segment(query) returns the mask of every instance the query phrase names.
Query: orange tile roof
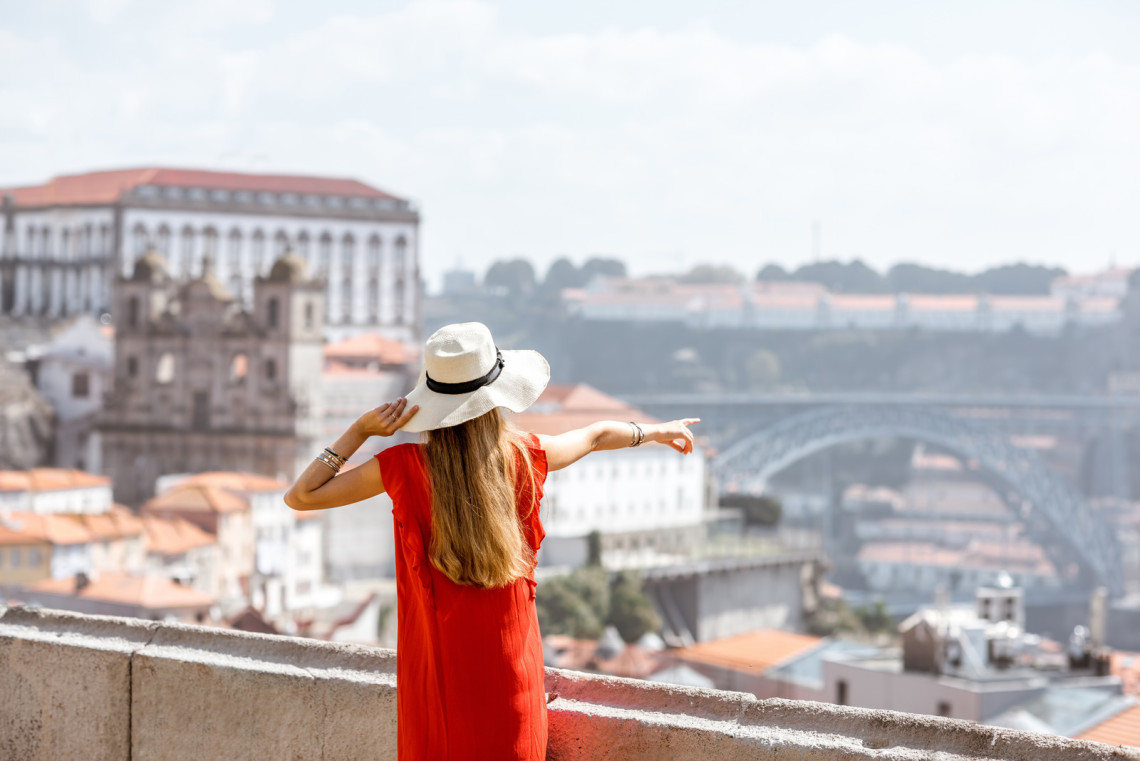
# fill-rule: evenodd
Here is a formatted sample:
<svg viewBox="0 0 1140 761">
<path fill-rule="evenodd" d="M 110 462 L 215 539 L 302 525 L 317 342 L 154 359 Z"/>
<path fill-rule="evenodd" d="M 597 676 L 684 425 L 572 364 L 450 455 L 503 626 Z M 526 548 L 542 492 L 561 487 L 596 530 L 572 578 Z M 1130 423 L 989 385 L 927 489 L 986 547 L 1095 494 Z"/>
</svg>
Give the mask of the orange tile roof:
<svg viewBox="0 0 1140 761">
<path fill-rule="evenodd" d="M 1140 747 L 1140 704 L 1129 708 L 1078 735 L 1076 739 L 1096 741 L 1116 746 L 1123 745 Z"/>
<path fill-rule="evenodd" d="M 822 642 L 821 638 L 808 635 L 776 630 L 764 629 L 729 638 L 702 643 L 683 649 L 672 651 L 672 655 L 683 660 L 697 662 L 752 674 L 761 674 L 772 667 L 810 650 Z"/>
<path fill-rule="evenodd" d="M 119 539 L 140 536 L 143 532 L 143 526 L 142 521 L 126 508 L 119 510 L 113 509 L 107 513 L 89 514 L 70 514 L 66 516 L 88 531 L 93 540 L 102 540 Z"/>
<path fill-rule="evenodd" d="M 102 171 L 56 177 L 43 185 L 4 189 L 0 193 L 11 194 L 16 204 L 22 206 L 40 206 L 82 204 L 104 204 L 114 202 L 140 185 L 195 187 L 217 189 L 345 196 L 378 199 L 392 199 L 396 197 L 355 180 L 304 176 L 247 174 L 243 173 L 161 168 L 141 168 L 137 169 Z"/>
<path fill-rule="evenodd" d="M 148 500 L 139 511 L 143 515 L 160 515 L 164 513 L 222 513 L 239 512 L 250 508 L 248 501 L 223 488 L 213 485 L 191 484 L 184 484 Z"/>
<path fill-rule="evenodd" d="M 621 677 L 643 679 L 658 670 L 662 664 L 662 656 L 656 652 L 650 651 L 636 644 L 627 644 L 623 650 L 613 658 L 605 660 L 596 660 L 595 669 L 601 673 Z"/>
<path fill-rule="evenodd" d="M 90 532 L 67 516 L 56 514 L 37 514 L 12 512 L 0 519 L 0 544 L 10 544 L 46 543 L 54 545 L 70 545 L 86 543 L 92 540 Z"/>
<path fill-rule="evenodd" d="M 180 482 L 174 489 L 182 488 L 188 485 L 212 486 L 242 492 L 271 492 L 288 490 L 290 484 L 278 480 L 274 478 L 254 473 L 230 471 L 213 471 L 195 474 Z"/>
<path fill-rule="evenodd" d="M 142 518 L 145 534 L 146 552 L 169 556 L 180 555 L 197 548 L 215 543 L 215 537 L 194 524 L 180 517 L 163 518 L 157 516 L 149 515 Z"/>
<path fill-rule="evenodd" d="M 75 578 L 45 580 L 28 586 L 30 591 L 54 594 L 73 595 L 82 599 L 132 605 L 151 610 L 209 607 L 216 601 L 211 595 L 196 589 L 178 584 L 166 578 L 154 576 L 138 576 L 115 573 L 103 573 L 91 579 L 86 587 L 75 593 Z"/>
<path fill-rule="evenodd" d="M 376 359 L 385 364 L 404 364 L 418 361 L 419 355 L 416 349 L 401 342 L 372 333 L 365 333 L 325 345 L 323 350 L 325 358 L 334 359 L 352 358 L 357 359 Z"/>
<path fill-rule="evenodd" d="M 635 420 L 639 422 L 654 423 L 659 421 L 639 410 L 586 384 L 570 385 L 550 384 L 529 411 L 510 415 L 510 420 L 516 428 L 529 432 L 547 435 L 556 435 L 606 419 Z"/>
<path fill-rule="evenodd" d="M 35 468 L 21 471 L 10 470 L 0 471 L 0 491 L 30 491 L 39 492 L 56 491 L 112 485 L 109 477 L 92 474 L 81 470 L 57 468 Z"/>
</svg>

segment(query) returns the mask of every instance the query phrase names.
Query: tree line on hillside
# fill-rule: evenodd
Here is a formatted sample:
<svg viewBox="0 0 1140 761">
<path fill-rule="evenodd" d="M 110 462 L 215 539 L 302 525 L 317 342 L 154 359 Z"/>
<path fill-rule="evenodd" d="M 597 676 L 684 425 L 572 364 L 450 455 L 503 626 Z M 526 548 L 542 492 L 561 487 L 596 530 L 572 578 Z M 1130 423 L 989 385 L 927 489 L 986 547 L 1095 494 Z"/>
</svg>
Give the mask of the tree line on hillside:
<svg viewBox="0 0 1140 761">
<path fill-rule="evenodd" d="M 1065 269 L 1020 263 L 989 268 L 974 275 L 912 263 L 900 263 L 881 273 L 857 258 L 847 263 L 835 260 L 809 263 L 789 271 L 776 264 L 766 264 L 757 271 L 755 279 L 763 281 L 800 281 L 817 283 L 836 293 L 917 293 L 928 294 L 983 293 L 1011 295 L 1048 295 L 1053 280 L 1066 274 Z M 495 261 L 484 275 L 484 284 L 487 288 L 505 293 L 514 298 L 531 295 L 548 296 L 567 288 L 582 287 L 597 275 L 623 277 L 627 274 L 626 265 L 620 259 L 609 257 L 591 257 L 578 267 L 566 256 L 553 261 L 541 281 L 532 263 L 524 257 Z M 698 264 L 686 272 L 672 275 L 680 282 L 742 284 L 748 279 L 744 273 L 730 265 Z"/>
</svg>

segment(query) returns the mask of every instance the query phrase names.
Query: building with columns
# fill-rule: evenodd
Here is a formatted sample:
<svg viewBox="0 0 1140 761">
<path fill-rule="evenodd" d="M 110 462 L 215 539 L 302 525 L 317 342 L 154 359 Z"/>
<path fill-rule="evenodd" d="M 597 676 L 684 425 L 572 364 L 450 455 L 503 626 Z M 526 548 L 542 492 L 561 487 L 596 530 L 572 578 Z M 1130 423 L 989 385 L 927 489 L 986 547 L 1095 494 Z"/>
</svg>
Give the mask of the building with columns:
<svg viewBox="0 0 1140 761">
<path fill-rule="evenodd" d="M 136 258 L 154 249 L 166 259 L 171 277 L 199 277 L 204 259 L 211 256 L 218 279 L 248 307 L 252 306 L 254 280 L 267 274 L 272 263 L 290 249 L 306 261 L 309 272 L 325 280 L 325 336 L 333 341 L 366 332 L 416 344 L 419 340 L 421 286 L 418 259 L 419 215 L 410 202 L 355 180 L 156 168 L 105 171 L 57 177 L 42 185 L 0 190 L 0 315 L 57 317 L 84 313 L 101 314 L 111 310 L 111 285 L 116 275 L 129 276 Z"/>
</svg>

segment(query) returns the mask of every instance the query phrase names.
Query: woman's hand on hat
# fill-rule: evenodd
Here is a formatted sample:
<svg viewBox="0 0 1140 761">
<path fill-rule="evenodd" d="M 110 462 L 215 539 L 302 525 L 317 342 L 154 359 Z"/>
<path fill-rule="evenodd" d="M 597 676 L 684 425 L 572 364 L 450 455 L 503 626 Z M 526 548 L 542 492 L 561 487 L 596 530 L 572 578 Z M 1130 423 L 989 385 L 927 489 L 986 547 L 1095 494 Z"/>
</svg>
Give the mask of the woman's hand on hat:
<svg viewBox="0 0 1140 761">
<path fill-rule="evenodd" d="M 663 443 L 683 454 L 692 453 L 694 445 L 694 437 L 689 427 L 701 421 L 696 418 L 687 418 L 659 424 L 645 425 L 646 440 Z"/>
<path fill-rule="evenodd" d="M 400 398 L 394 401 L 386 403 L 363 414 L 355 423 L 358 433 L 365 438 L 372 436 L 389 437 L 404 426 L 416 413 L 419 409 L 418 405 L 407 406 L 407 398 Z"/>
</svg>

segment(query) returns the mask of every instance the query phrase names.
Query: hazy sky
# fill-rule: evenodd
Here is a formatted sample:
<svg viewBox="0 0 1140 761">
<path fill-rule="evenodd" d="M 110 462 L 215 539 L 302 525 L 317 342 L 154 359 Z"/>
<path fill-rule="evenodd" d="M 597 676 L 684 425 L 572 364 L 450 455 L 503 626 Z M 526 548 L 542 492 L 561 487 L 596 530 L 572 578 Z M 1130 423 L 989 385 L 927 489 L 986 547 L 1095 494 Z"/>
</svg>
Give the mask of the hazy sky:
<svg viewBox="0 0 1140 761">
<path fill-rule="evenodd" d="M 821 221 L 823 257 L 861 257 L 876 267 L 907 260 L 967 270 L 1017 260 L 1056 264 L 1079 272 L 1140 261 L 1140 4 L 1131 0 L 1033 1 L 685 2 L 657 0 L 330 2 L 88 0 L 0 0 L 0 186 L 42 181 L 55 174 L 128 166 L 161 165 L 352 176 L 417 201 L 423 210 L 422 262 L 430 281 L 459 260 L 481 271 L 494 258 L 523 254 L 544 265 L 562 253 L 578 261 L 597 253 L 623 257 L 636 272 L 677 269 L 701 262 L 725 262 L 752 273 L 769 260 L 792 266 L 812 259 L 811 220 Z"/>
</svg>

